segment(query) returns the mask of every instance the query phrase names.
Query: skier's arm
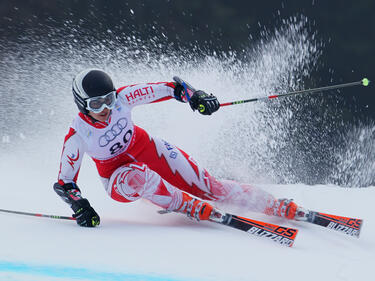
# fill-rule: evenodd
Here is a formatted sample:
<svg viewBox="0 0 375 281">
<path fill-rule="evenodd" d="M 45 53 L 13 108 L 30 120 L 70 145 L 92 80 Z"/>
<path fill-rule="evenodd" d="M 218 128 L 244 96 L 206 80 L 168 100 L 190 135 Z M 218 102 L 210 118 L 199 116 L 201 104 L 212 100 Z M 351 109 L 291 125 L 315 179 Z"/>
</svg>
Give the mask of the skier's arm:
<svg viewBox="0 0 375 281">
<path fill-rule="evenodd" d="M 81 196 L 81 192 L 76 183 L 77 178 L 85 150 L 85 146 L 81 138 L 76 133 L 72 127 L 65 138 L 60 164 L 60 170 L 58 178 L 58 182 L 55 183 L 53 187 L 55 191 L 73 210 L 75 214 L 73 216 L 77 219 L 77 223 L 81 226 L 93 227 L 99 225 L 100 219 L 98 215 L 92 207 L 90 206 L 89 201 Z"/>
<path fill-rule="evenodd" d="M 83 141 L 73 128 L 71 128 L 65 138 L 62 153 L 60 161 L 60 169 L 58 177 L 58 182 L 62 185 L 67 183 L 76 182 L 79 172 L 84 153 L 85 153 L 85 146 Z"/>
<path fill-rule="evenodd" d="M 204 115 L 210 115 L 219 109 L 220 105 L 216 97 L 211 94 L 209 95 L 200 90 L 192 92 L 187 92 L 182 85 L 176 82 L 162 82 L 158 83 L 139 84 L 123 87 L 118 90 L 119 98 L 127 105 L 131 107 L 142 104 L 159 102 L 173 98 L 181 102 L 189 103 L 193 110 L 197 110 Z"/>
<path fill-rule="evenodd" d="M 174 92 L 176 84 L 172 82 L 161 82 L 157 83 L 139 84 L 127 86 L 117 89 L 119 99 L 127 106 L 132 107 L 138 105 L 158 102 L 174 98 Z"/>
</svg>

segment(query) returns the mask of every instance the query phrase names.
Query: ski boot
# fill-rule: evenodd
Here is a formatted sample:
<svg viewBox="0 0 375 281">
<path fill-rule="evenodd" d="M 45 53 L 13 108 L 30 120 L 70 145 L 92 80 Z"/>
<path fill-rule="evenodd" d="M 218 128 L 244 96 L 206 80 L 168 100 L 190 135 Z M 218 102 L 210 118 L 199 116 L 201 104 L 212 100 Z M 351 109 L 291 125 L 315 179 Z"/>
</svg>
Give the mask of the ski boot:
<svg viewBox="0 0 375 281">
<path fill-rule="evenodd" d="M 208 203 L 192 197 L 186 193 L 183 193 L 183 200 L 181 206 L 175 211 L 186 214 L 189 218 L 196 219 L 197 221 L 204 220 L 209 220 L 211 215 L 212 214 L 214 209 L 213 206 Z"/>
<path fill-rule="evenodd" d="M 267 208 L 265 212 L 268 215 L 272 215 L 286 218 L 291 220 L 304 221 L 308 221 L 309 211 L 299 206 L 293 202 L 293 199 L 278 199 L 277 201 L 275 200 L 272 207 Z"/>
<path fill-rule="evenodd" d="M 175 212 L 186 214 L 190 219 L 196 219 L 197 221 L 204 220 L 209 220 L 221 223 L 225 218 L 225 213 L 215 208 L 208 203 L 199 199 L 193 197 L 188 194 L 183 192 L 182 195 L 183 195 L 182 202 L 179 208 L 175 210 L 166 210 L 166 209 L 157 211 L 160 214 L 165 214 Z"/>
</svg>

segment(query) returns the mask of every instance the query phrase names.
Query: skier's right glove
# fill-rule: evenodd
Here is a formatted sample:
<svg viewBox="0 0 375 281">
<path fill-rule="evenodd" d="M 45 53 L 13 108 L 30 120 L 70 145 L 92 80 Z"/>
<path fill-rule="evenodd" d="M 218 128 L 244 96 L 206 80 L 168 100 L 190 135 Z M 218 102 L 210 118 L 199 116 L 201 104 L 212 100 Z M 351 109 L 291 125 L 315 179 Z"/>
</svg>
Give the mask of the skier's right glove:
<svg viewBox="0 0 375 281">
<path fill-rule="evenodd" d="M 61 185 L 59 182 L 56 182 L 53 187 L 55 191 L 64 201 L 70 205 L 73 210 L 75 214 L 72 216 L 75 218 L 78 225 L 88 227 L 94 227 L 100 224 L 100 217 L 90 205 L 88 199 L 82 198 L 80 190 L 78 186 L 74 182 Z"/>
<path fill-rule="evenodd" d="M 100 223 L 100 217 L 90 205 L 88 200 L 83 198 L 73 202 L 72 207 L 71 205 L 72 208 L 75 213 L 73 216 L 75 218 L 78 225 L 86 227 L 94 227 L 99 225 Z"/>
</svg>

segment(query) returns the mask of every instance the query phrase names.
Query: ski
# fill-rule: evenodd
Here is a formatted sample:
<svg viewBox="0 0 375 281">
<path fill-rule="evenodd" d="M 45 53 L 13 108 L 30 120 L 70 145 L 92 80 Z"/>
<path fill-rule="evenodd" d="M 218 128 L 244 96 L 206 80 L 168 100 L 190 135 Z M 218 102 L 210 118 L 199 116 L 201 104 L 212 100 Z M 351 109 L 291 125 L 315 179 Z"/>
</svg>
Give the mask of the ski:
<svg viewBox="0 0 375 281">
<path fill-rule="evenodd" d="M 297 229 L 282 226 L 268 223 L 238 216 L 226 213 L 216 216 L 212 216 L 210 220 L 214 222 L 244 231 L 248 233 L 259 237 L 263 237 L 273 241 L 279 244 L 284 245 L 289 247 L 293 246 L 294 241 L 298 231 Z"/>
<path fill-rule="evenodd" d="M 362 219 L 351 218 L 347 217 L 332 215 L 313 211 L 309 211 L 309 214 L 307 218 L 307 222 L 325 227 L 326 228 L 330 229 L 352 236 L 359 238 L 361 228 L 363 221 Z"/>
<path fill-rule="evenodd" d="M 266 238 L 279 244 L 287 246 L 292 247 L 296 236 L 298 232 L 298 229 L 296 229 L 268 223 L 238 216 L 220 211 L 216 209 L 211 215 L 209 221 L 213 222 L 247 232 L 248 233 L 260 237 Z M 159 210 L 158 213 L 161 214 L 166 214 L 172 212 L 165 210 Z"/>
</svg>

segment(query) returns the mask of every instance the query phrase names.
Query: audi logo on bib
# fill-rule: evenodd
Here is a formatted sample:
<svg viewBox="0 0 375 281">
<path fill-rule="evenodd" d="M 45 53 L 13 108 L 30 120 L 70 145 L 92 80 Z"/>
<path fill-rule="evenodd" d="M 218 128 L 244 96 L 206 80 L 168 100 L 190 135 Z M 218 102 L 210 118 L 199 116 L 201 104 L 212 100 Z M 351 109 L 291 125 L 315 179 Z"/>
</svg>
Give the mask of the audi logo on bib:
<svg viewBox="0 0 375 281">
<path fill-rule="evenodd" d="M 106 146 L 118 136 L 122 133 L 123 130 L 127 127 L 128 123 L 127 119 L 126 118 L 122 118 L 118 120 L 116 124 L 111 127 L 110 130 L 106 131 L 104 135 L 102 135 L 99 139 L 99 143 L 100 147 L 104 147 Z"/>
</svg>

